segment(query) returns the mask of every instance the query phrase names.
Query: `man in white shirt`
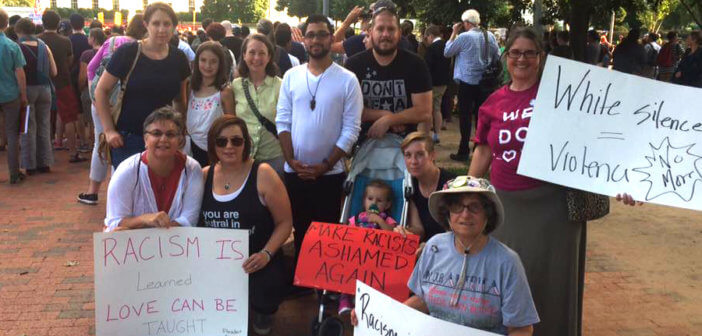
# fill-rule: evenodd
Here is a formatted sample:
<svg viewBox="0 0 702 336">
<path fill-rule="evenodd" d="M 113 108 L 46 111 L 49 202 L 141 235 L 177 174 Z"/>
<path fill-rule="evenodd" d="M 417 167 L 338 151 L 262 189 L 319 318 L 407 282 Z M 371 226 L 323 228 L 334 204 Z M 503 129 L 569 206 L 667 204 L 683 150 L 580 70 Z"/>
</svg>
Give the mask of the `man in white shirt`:
<svg viewBox="0 0 702 336">
<path fill-rule="evenodd" d="M 285 160 L 285 180 L 293 211 L 293 220 L 296 254 L 298 254 L 306 231 L 312 221 L 335 222 L 339 220 L 342 197 L 342 188 L 345 178 L 344 165 L 342 159 L 350 151 L 357 140 L 360 129 L 363 100 L 359 84 L 354 74 L 333 62 L 330 55 L 333 27 L 323 15 L 311 15 L 307 20 L 304 40 L 309 52 L 309 62 L 291 69 L 284 75 L 277 106 L 276 124 Z"/>
</svg>

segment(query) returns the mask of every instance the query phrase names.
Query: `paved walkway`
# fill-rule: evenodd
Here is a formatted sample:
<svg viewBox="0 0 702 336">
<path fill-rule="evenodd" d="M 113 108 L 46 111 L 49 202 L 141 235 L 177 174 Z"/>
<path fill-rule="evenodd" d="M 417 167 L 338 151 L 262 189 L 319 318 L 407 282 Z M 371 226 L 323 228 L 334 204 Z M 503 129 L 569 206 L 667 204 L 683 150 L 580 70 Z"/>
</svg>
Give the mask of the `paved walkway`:
<svg viewBox="0 0 702 336">
<path fill-rule="evenodd" d="M 65 152 L 57 153 L 57 163 L 50 174 L 33 176 L 19 186 L 8 186 L 5 151 L 0 153 L 0 335 L 20 336 L 63 335 L 93 335 L 94 331 L 92 233 L 100 230 L 104 211 L 104 191 L 100 196 L 100 206 L 91 207 L 77 203 L 74 197 L 87 186 L 88 164 L 67 164 L 68 156 Z M 588 258 L 585 296 L 584 335 L 591 336 L 699 335 L 702 328 L 702 287 L 702 213 L 650 205 L 634 209 L 614 204 L 612 214 L 604 219 L 588 224 Z M 316 308 L 313 297 L 284 302 L 277 317 L 274 335 L 309 335 L 309 325 Z M 456 148 L 448 136 L 442 139 L 442 146 Z"/>
</svg>

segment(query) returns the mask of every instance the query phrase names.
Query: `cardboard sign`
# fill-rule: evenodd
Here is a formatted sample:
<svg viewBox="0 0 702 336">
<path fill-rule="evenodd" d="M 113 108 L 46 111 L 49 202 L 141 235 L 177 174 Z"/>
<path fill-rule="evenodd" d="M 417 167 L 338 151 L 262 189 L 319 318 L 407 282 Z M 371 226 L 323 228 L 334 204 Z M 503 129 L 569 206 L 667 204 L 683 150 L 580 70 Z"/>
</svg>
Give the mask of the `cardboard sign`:
<svg viewBox="0 0 702 336">
<path fill-rule="evenodd" d="M 359 323 L 354 329 L 354 336 L 402 335 L 408 336 L 460 335 L 465 336 L 493 336 L 497 334 L 459 325 L 432 317 L 394 300 L 360 281 L 357 281 L 357 289 L 355 299 L 355 309 Z"/>
<path fill-rule="evenodd" d="M 242 270 L 242 264 L 248 257 L 248 231 L 182 227 L 166 229 L 144 229 L 94 234 L 95 302 L 96 336 L 119 335 L 149 336 L 154 335 L 247 335 L 248 307 L 248 275 Z"/>
<path fill-rule="evenodd" d="M 702 136 L 702 90 L 648 79 L 549 55 L 540 84 L 528 131 L 518 170 L 519 174 L 570 187 L 611 196 L 621 193 L 629 193 L 637 200 L 691 209 L 702 210 Z M 518 117 L 519 111 L 505 112 L 505 117 Z"/>
<path fill-rule="evenodd" d="M 313 222 L 307 231 L 301 249 L 295 274 L 295 285 L 330 290 L 354 295 L 357 278 L 362 281 L 397 300 L 405 300 L 409 294 L 407 282 L 414 268 L 416 260 L 415 253 L 419 245 L 419 239 L 415 234 L 406 237 L 391 231 L 368 229 L 346 225 Z"/>
</svg>

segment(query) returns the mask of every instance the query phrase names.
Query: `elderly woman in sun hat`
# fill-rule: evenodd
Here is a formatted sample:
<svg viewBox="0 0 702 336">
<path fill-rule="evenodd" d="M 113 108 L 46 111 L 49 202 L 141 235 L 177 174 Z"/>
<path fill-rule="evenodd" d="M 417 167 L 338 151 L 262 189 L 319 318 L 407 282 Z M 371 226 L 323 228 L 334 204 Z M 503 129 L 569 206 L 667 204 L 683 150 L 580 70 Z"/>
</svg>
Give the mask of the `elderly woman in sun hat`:
<svg viewBox="0 0 702 336">
<path fill-rule="evenodd" d="M 428 241 L 408 283 L 408 287 L 415 294 L 405 304 L 443 320 L 504 335 L 532 335 L 534 325 L 539 319 L 531 295 L 525 272 L 518 255 L 505 245 L 490 236 L 491 232 L 504 221 L 503 206 L 493 187 L 487 180 L 468 176 L 460 176 L 446 183 L 443 189 L 432 193 L 429 199 L 429 209 L 432 216 L 439 223 L 447 224 L 450 231 L 436 235 Z"/>
<path fill-rule="evenodd" d="M 505 245 L 490 236 L 491 232 L 504 221 L 503 206 L 492 185 L 485 179 L 468 176 L 459 176 L 446 183 L 443 189 L 432 193 L 429 199 L 429 211 L 436 221 L 448 226 L 449 231 L 435 235 L 427 243 L 407 285 L 415 295 L 406 300 L 404 304 L 442 320 L 503 335 L 532 335 L 534 324 L 540 321 L 531 295 L 525 272 L 518 255 Z M 351 321 L 354 326 L 358 324 L 356 313 L 352 310 Z"/>
</svg>

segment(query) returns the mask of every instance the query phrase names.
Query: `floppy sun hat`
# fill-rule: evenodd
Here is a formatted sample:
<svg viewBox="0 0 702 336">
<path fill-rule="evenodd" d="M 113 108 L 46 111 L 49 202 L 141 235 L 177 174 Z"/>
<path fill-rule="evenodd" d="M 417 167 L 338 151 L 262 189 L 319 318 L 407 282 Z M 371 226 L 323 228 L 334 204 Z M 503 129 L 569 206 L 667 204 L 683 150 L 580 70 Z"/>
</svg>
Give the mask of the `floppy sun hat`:
<svg viewBox="0 0 702 336">
<path fill-rule="evenodd" d="M 453 194 L 466 194 L 477 193 L 482 194 L 493 203 L 495 208 L 497 217 L 496 226 L 502 225 L 504 217 L 504 209 L 502 204 L 493 187 L 488 180 L 481 178 L 475 178 L 471 176 L 459 176 L 454 179 L 447 182 L 444 186 L 442 190 L 433 192 L 430 196 L 429 201 L 429 210 L 433 218 L 438 222 L 444 222 L 439 210 L 445 203 L 446 195 Z"/>
</svg>

